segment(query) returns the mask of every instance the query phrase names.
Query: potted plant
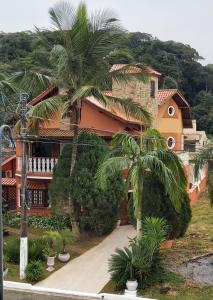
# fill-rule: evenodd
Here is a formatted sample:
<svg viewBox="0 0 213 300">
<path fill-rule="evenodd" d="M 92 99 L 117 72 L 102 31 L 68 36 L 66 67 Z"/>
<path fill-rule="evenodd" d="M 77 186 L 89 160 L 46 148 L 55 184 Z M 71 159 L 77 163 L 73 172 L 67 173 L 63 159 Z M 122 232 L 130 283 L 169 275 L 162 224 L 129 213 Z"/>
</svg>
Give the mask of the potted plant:
<svg viewBox="0 0 213 300">
<path fill-rule="evenodd" d="M 68 252 L 66 248 L 67 245 L 72 243 L 74 239 L 72 232 L 68 229 L 64 229 L 66 230 L 61 231 L 61 241 L 62 245 L 61 250 L 58 256 L 59 261 L 63 262 L 67 262 L 70 258 L 70 254 Z"/>
<path fill-rule="evenodd" d="M 50 231 L 45 234 L 44 239 L 45 239 L 47 243 L 46 242 L 45 254 L 47 257 L 47 267 L 48 265 L 47 271 L 51 272 L 54 270 L 55 258 L 58 251 L 57 251 L 59 243 L 61 239 L 61 236 L 59 232 L 55 231 Z"/>
<path fill-rule="evenodd" d="M 134 292 L 136 293 L 138 285 L 138 283 L 136 279 L 134 277 L 133 266 L 131 262 L 130 264 L 130 274 L 129 274 L 130 276 L 126 283 L 127 290 L 129 290 L 126 292 Z"/>
</svg>

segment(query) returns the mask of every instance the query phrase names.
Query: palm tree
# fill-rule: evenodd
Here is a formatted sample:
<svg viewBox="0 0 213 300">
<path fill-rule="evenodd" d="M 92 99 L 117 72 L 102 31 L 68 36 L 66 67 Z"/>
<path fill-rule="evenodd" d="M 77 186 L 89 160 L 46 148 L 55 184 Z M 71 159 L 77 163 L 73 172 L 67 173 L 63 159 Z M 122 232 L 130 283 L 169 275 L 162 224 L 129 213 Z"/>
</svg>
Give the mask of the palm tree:
<svg viewBox="0 0 213 300">
<path fill-rule="evenodd" d="M 44 84 L 49 81 L 49 85 L 51 84 L 59 87 L 63 91 L 59 95 L 45 100 L 30 109 L 29 114 L 30 119 L 29 126 L 33 128 L 39 127 L 41 123 L 53 117 L 56 112 L 60 111 L 63 117 L 69 117 L 70 123 L 70 129 L 74 132 L 72 143 L 73 143 L 70 168 L 70 176 L 72 175 L 76 160 L 79 130 L 81 106 L 82 100 L 88 96 L 94 96 L 99 102 L 105 106 L 117 105 L 124 109 L 127 115 L 133 115 L 147 124 L 150 123 L 150 114 L 138 103 L 134 102 L 130 99 L 120 99 L 103 95 L 100 89 L 107 85 L 110 80 L 125 81 L 130 80 L 134 76 L 141 80 L 147 80 L 147 75 L 142 64 L 134 64 L 142 71 L 134 75 L 124 72 L 130 67 L 130 63 L 118 70 L 112 71 L 106 76 L 106 71 L 109 66 L 107 62 L 107 58 L 111 51 L 115 49 L 117 42 L 123 32 L 116 18 L 107 10 L 89 16 L 85 4 L 81 3 L 76 10 L 64 1 L 49 10 L 50 17 L 56 31 L 59 44 L 55 45 L 51 51 L 51 60 L 54 67 L 52 71 L 48 70 L 48 75 L 35 72 L 36 77 L 35 84 L 39 78 L 42 84 Z M 71 194 L 70 193 L 69 198 L 72 226 L 77 231 Z M 22 74 L 18 74 L 19 79 Z M 22 83 L 27 82 L 22 79 Z M 32 77 L 33 71 L 30 72 Z"/>
<path fill-rule="evenodd" d="M 127 181 L 127 188 L 131 187 L 133 192 L 134 210 L 137 221 L 137 237 L 141 236 L 140 235 L 142 220 L 142 204 L 143 182 L 144 178 L 148 172 L 155 174 L 164 185 L 165 189 L 174 205 L 174 207 L 178 210 L 180 206 L 180 196 L 186 186 L 186 180 L 182 166 L 182 165 L 177 155 L 172 152 L 165 149 L 164 139 L 157 130 L 148 128 L 146 132 L 141 134 L 138 140 L 136 140 L 126 132 L 119 133 L 114 136 L 112 142 L 112 150 L 109 158 L 108 156 L 100 167 L 97 173 L 97 179 L 99 184 L 104 188 L 107 178 L 112 174 L 119 171 L 128 170 Z"/>
<path fill-rule="evenodd" d="M 199 177 L 199 172 L 201 168 L 209 162 L 211 162 L 212 164 L 213 158 L 213 146 L 211 145 L 210 145 L 206 148 L 204 148 L 199 151 L 195 158 L 195 163 L 194 168 L 195 178 L 198 179 Z M 213 208 L 213 171 L 211 170 L 209 170 L 208 175 L 208 191 L 210 199 L 210 203 Z"/>
</svg>

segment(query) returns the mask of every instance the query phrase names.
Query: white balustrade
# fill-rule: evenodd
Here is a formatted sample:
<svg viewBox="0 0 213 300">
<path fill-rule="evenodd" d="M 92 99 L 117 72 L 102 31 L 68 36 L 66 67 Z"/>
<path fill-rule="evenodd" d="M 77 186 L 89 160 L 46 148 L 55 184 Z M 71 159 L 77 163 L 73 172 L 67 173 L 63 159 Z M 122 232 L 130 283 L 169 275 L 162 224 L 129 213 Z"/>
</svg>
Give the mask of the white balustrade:
<svg viewBox="0 0 213 300">
<path fill-rule="evenodd" d="M 56 164 L 58 160 L 57 158 L 35 157 L 31 158 L 29 158 L 28 163 L 28 172 L 35 173 L 49 173 L 53 172 L 53 169 Z"/>
</svg>

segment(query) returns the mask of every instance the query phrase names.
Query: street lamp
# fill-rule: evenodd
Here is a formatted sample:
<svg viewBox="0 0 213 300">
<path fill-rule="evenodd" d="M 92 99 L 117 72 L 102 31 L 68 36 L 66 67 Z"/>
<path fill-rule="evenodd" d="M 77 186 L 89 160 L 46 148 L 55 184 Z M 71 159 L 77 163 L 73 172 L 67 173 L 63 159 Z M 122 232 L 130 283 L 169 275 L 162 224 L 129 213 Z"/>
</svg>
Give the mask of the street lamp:
<svg viewBox="0 0 213 300">
<path fill-rule="evenodd" d="M 4 299 L 3 292 L 3 223 L 2 204 L 2 146 L 3 138 L 9 139 L 12 143 L 13 145 L 14 143 L 12 137 L 12 132 L 9 126 L 7 125 L 2 125 L 0 128 L 0 299 L 2 300 Z"/>
</svg>

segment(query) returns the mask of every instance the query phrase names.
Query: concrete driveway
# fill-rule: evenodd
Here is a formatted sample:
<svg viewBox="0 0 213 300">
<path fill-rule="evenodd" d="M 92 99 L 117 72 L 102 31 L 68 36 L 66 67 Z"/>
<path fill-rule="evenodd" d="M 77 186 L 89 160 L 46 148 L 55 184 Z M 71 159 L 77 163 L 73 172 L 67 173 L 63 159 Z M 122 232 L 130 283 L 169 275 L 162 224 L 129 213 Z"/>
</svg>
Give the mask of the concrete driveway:
<svg viewBox="0 0 213 300">
<path fill-rule="evenodd" d="M 97 293 L 99 293 L 102 289 L 108 282 L 110 278 L 108 272 L 108 260 L 116 248 L 121 248 L 128 245 L 129 241 L 129 238 L 134 238 L 136 235 L 136 230 L 130 225 L 122 226 L 116 229 L 98 245 L 86 252 L 82 255 L 72 260 L 59 270 L 54 273 L 44 280 L 38 283 L 37 286 L 74 291 Z"/>
</svg>

